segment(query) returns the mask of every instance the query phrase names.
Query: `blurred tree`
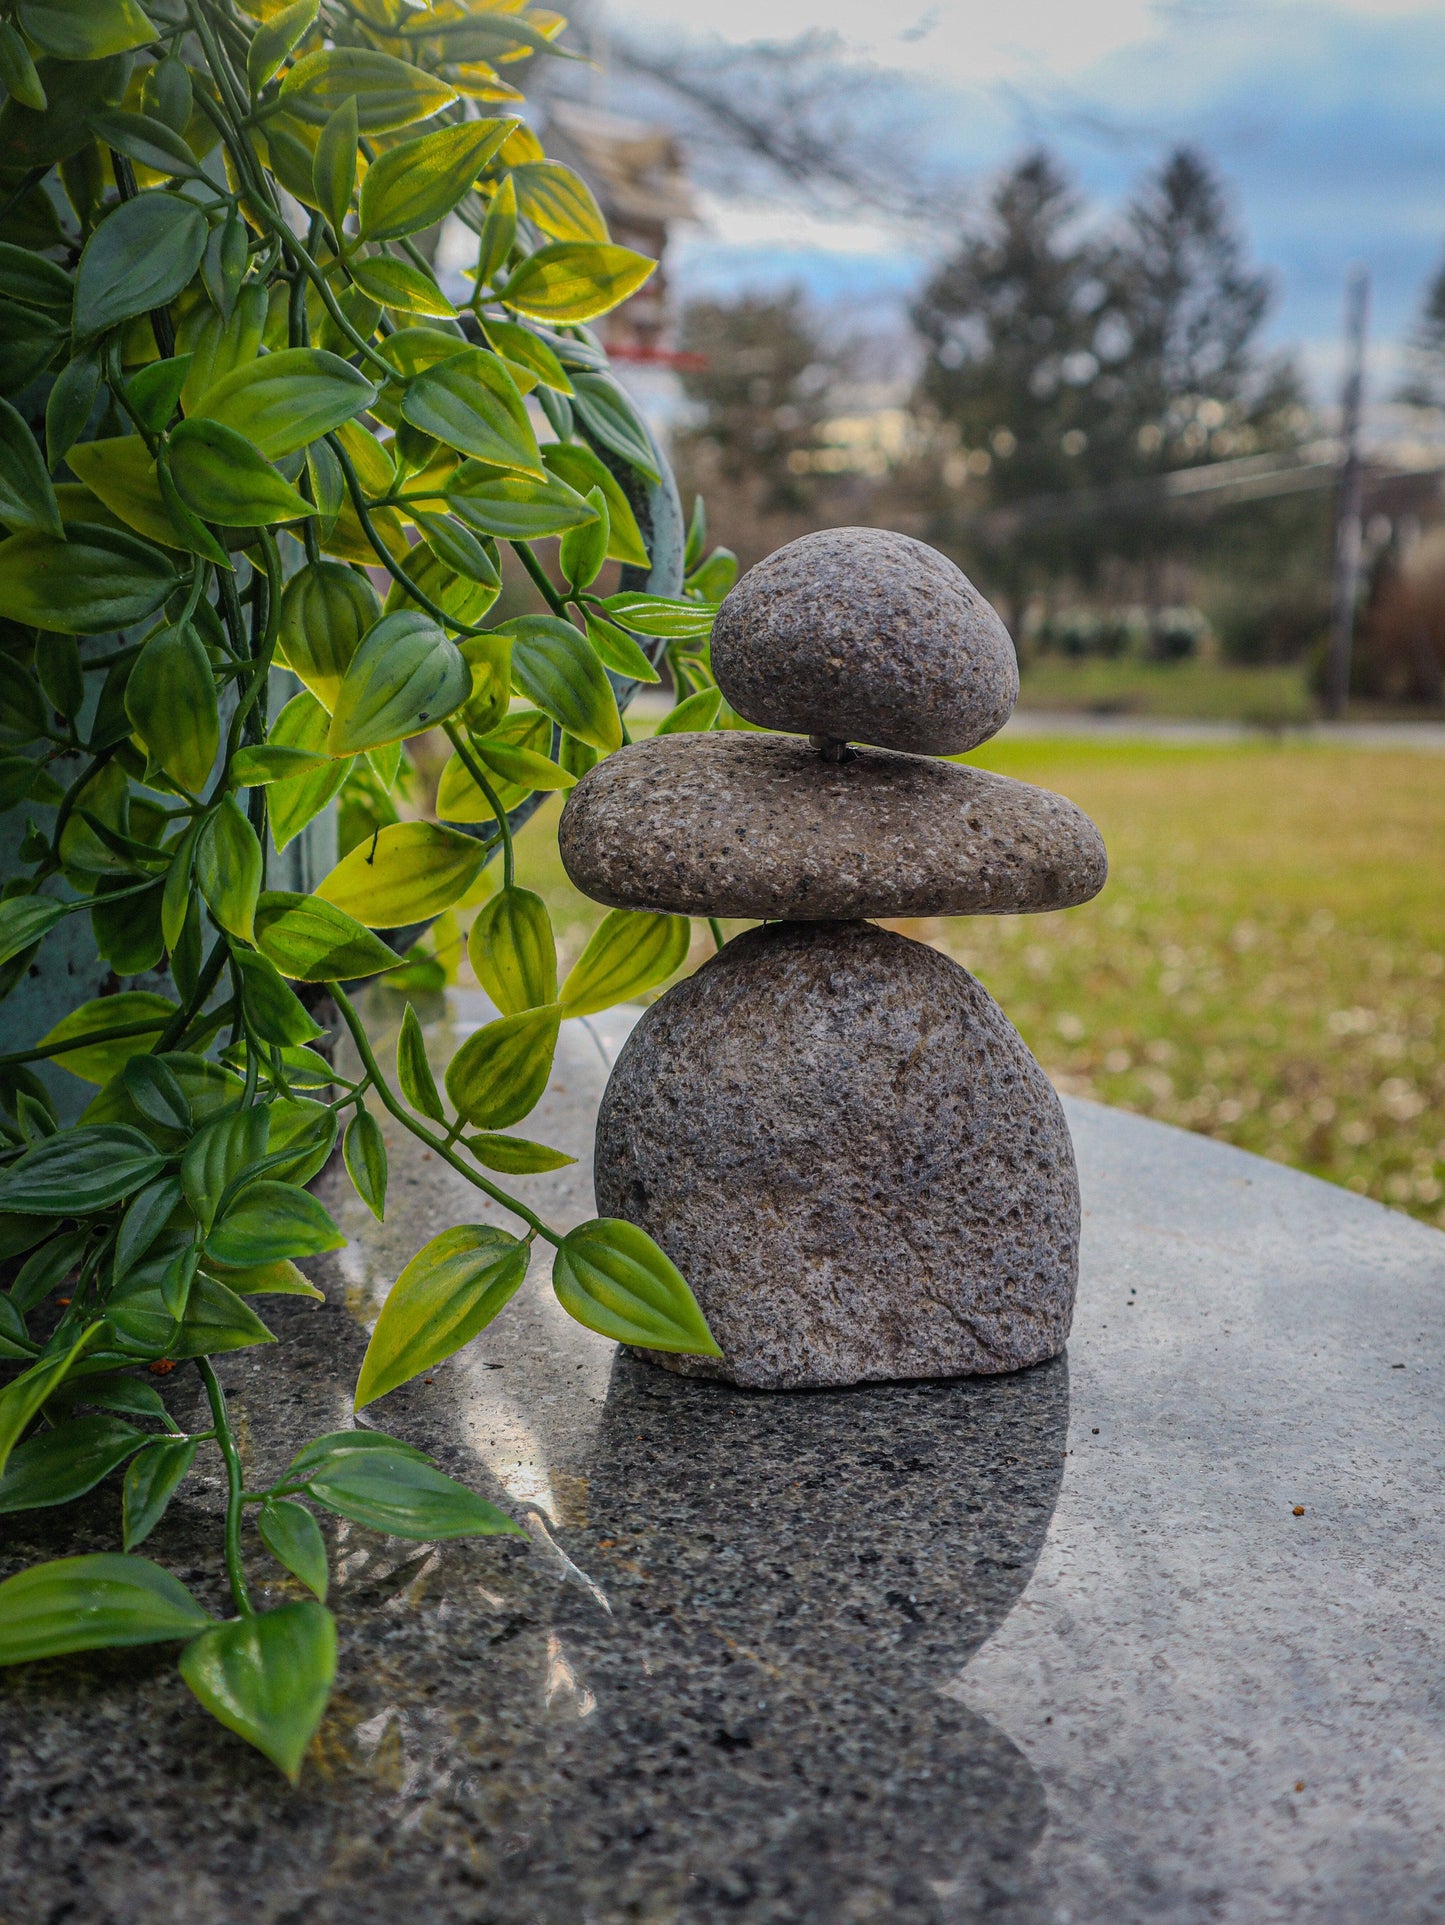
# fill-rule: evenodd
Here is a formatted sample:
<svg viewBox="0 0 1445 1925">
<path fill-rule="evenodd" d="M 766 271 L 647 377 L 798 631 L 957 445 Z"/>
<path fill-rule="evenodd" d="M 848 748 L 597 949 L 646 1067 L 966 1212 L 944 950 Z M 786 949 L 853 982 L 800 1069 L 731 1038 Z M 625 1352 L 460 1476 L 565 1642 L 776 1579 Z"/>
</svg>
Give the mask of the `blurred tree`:
<svg viewBox="0 0 1445 1925">
<path fill-rule="evenodd" d="M 815 446 L 838 370 L 838 354 L 826 346 L 799 289 L 778 295 L 746 295 L 734 301 L 696 300 L 685 309 L 681 329 L 682 350 L 702 363 L 682 373 L 683 387 L 695 413 L 692 423 L 678 436 L 678 455 L 685 477 L 713 493 L 718 480 L 747 491 L 754 507 L 768 514 L 805 508 L 814 489 L 804 458 Z"/>
<path fill-rule="evenodd" d="M 1445 263 L 1441 263 L 1426 290 L 1421 312 L 1407 344 L 1406 357 L 1406 378 L 1399 392 L 1399 399 L 1414 405 L 1445 408 Z"/>
<path fill-rule="evenodd" d="M 1057 161 L 1044 151 L 1026 155 L 997 183 L 980 228 L 967 236 L 926 286 L 912 313 L 926 352 L 920 397 L 958 437 L 953 461 L 979 484 L 975 491 L 988 509 L 1002 509 L 1086 485 L 1093 477 L 1086 457 L 1100 418 L 1099 374 L 1117 350 L 1120 330 L 1110 326 L 1108 256 L 1101 244 L 1081 232 L 1082 203 Z M 1042 573 L 1056 572 L 1061 555 L 1058 529 L 1039 534 L 1022 527 L 989 545 L 994 574 L 1016 602 Z"/>
</svg>

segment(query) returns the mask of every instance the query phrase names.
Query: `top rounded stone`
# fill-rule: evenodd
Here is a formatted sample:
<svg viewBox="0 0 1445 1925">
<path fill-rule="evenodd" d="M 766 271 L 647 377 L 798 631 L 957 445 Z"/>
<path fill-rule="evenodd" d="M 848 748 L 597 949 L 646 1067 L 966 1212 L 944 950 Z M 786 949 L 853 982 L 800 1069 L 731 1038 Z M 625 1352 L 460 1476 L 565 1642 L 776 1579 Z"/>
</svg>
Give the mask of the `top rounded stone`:
<svg viewBox="0 0 1445 1925">
<path fill-rule="evenodd" d="M 747 720 L 773 730 L 826 737 L 919 754 L 947 755 L 970 749 L 995 734 L 1012 712 L 1019 689 L 1016 655 L 1004 623 L 958 568 L 939 552 L 908 536 L 881 529 L 854 527 L 815 532 L 789 543 L 749 570 L 724 600 L 715 622 L 710 661 L 726 700 Z"/>
</svg>

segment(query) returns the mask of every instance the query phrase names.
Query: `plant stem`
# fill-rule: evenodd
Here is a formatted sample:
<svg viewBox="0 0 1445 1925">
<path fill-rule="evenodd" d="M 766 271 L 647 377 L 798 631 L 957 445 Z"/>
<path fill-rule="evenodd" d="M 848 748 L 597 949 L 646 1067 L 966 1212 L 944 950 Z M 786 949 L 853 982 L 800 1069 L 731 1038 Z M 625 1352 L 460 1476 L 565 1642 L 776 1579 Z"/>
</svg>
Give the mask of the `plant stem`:
<svg viewBox="0 0 1445 1925">
<path fill-rule="evenodd" d="M 510 544 L 519 557 L 534 583 L 555 614 L 560 618 L 566 619 L 566 601 L 553 585 L 542 566 L 528 546 L 513 540 Z"/>
<path fill-rule="evenodd" d="M 525 1205 L 469 1168 L 449 1147 L 447 1141 L 418 1122 L 393 1093 L 378 1064 L 360 1017 L 339 983 L 328 983 L 327 988 L 343 1018 L 372 1083 L 385 1107 L 405 1128 L 485 1194 L 528 1224 L 532 1231 L 555 1247 L 560 1247 L 562 1239 Z"/>
<path fill-rule="evenodd" d="M 481 766 L 469 751 L 460 732 L 452 722 L 443 724 L 445 732 L 470 776 L 482 792 L 497 821 L 502 839 L 503 859 L 503 887 L 510 890 L 514 884 L 514 856 L 512 830 L 507 814 Z"/>
<path fill-rule="evenodd" d="M 719 951 L 725 946 L 726 940 L 720 920 L 715 917 L 707 918 L 709 928 L 713 936 L 716 946 Z"/>
<path fill-rule="evenodd" d="M 228 1578 L 235 1603 L 242 1616 L 254 1615 L 245 1577 L 241 1546 L 242 1499 L 244 1491 L 244 1478 L 223 1392 L 208 1357 L 197 1358 L 197 1366 L 206 1388 L 218 1444 L 221 1450 L 227 1473 L 227 1502 L 225 1526 L 225 1559 Z"/>
<path fill-rule="evenodd" d="M 396 582 L 437 625 L 464 638 L 483 633 L 481 628 L 457 623 L 421 589 L 388 551 L 375 529 L 353 463 L 336 435 L 330 434 L 326 439 L 341 466 L 345 482 L 362 529 L 382 565 Z"/>
</svg>

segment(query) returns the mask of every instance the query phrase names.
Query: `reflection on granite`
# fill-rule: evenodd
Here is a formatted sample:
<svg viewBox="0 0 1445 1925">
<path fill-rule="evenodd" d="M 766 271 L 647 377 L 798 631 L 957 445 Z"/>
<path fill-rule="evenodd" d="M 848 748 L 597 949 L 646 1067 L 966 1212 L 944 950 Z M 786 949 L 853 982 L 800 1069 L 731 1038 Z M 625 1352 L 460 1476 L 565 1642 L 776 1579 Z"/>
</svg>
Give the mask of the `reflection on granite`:
<svg viewBox="0 0 1445 1925">
<path fill-rule="evenodd" d="M 102 1925 L 378 1925 L 414 1915 L 436 1925 L 713 1925 L 1192 1920 L 1421 1921 L 1445 1916 L 1438 1381 L 1445 1237 L 1320 1184 L 1138 1119 L 1071 1105 L 1086 1211 L 1081 1299 L 1067 1358 L 1014 1377 L 765 1396 L 660 1373 L 569 1322 L 539 1271 L 476 1346 L 367 1413 L 526 1518 L 532 1541 L 412 1546 L 331 1521 L 342 1644 L 340 1687 L 297 1793 L 193 1704 L 164 1650 L 66 1660 L 7 1673 L 0 1684 L 0 1918 Z M 280 1465 L 302 1438 L 343 1422 L 368 1323 L 401 1264 L 444 1223 L 497 1216 L 458 1178 L 392 1132 L 392 1211 L 380 1228 L 333 1177 L 327 1198 L 357 1242 L 318 1269 L 328 1304 L 271 1303 L 283 1350 L 224 1360 L 256 1476 Z M 580 1154 L 578 1166 L 528 1181 L 528 1196 L 559 1224 L 591 1214 L 590 1119 L 627 1016 L 566 1025 L 553 1085 L 527 1132 Z M 2 1571 L 66 1549 L 115 1547 L 120 1496 L 112 1479 L 80 1507 L 7 1519 Z M 191 1482 L 148 1546 L 220 1609 L 217 1478 Z M 434 1011 L 439 1056 L 487 1012 L 480 997 Z M 178 1371 L 172 1397 L 183 1419 L 194 1392 Z M 252 1541 L 255 1577 L 277 1574 Z"/>
</svg>

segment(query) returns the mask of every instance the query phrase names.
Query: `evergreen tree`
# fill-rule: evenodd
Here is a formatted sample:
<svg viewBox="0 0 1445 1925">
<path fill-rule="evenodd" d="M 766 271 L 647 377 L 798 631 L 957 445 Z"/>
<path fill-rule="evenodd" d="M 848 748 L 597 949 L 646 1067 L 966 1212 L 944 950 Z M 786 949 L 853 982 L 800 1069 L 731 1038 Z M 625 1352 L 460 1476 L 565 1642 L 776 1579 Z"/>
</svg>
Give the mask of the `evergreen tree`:
<svg viewBox="0 0 1445 1925">
<path fill-rule="evenodd" d="M 1427 287 L 1421 313 L 1407 345 L 1407 376 L 1398 394 L 1401 400 L 1421 406 L 1445 408 L 1445 263 L 1441 264 Z"/>
</svg>

